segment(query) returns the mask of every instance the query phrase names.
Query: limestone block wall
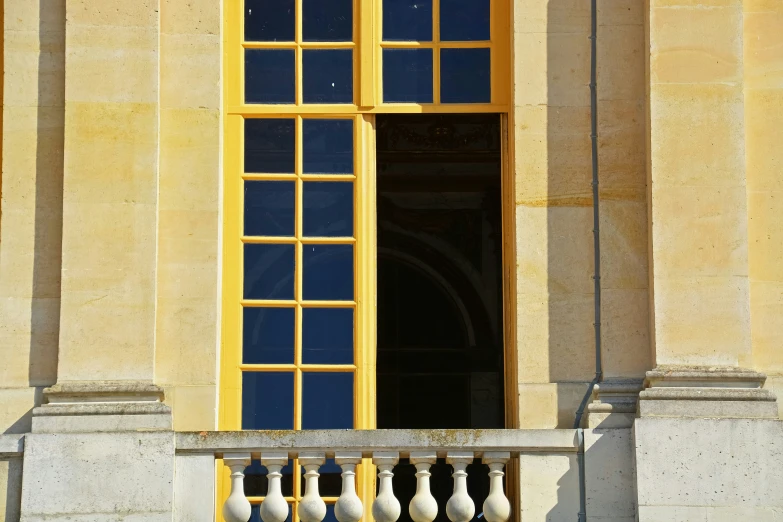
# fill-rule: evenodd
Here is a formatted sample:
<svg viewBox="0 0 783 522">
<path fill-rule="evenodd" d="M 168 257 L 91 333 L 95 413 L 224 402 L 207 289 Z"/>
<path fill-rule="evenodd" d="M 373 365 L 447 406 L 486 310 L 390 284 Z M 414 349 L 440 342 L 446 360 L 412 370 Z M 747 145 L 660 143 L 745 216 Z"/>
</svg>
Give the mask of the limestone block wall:
<svg viewBox="0 0 783 522">
<path fill-rule="evenodd" d="M 64 82 L 65 45 L 65 0 L 47 0 L 43 2 L 8 0 L 4 5 L 2 170 L 0 211 L 0 433 L 23 433 L 30 430 L 30 413 L 42 388 L 56 383 L 57 375 L 60 304 L 63 200 Z"/>
<path fill-rule="evenodd" d="M 593 234 L 590 135 L 590 2 L 578 0 L 516 0 L 514 4 L 514 104 L 517 276 L 517 341 L 521 428 L 571 427 L 575 410 L 594 374 L 594 347 Z M 631 0 L 604 0 L 599 2 L 598 23 L 599 174 L 603 306 L 602 342 L 605 377 L 640 377 L 651 367 L 649 331 L 648 294 L 645 114 L 645 39 L 643 3 Z"/>
<path fill-rule="evenodd" d="M 745 155 L 747 178 L 747 190 L 751 337 L 753 367 L 768 375 L 767 387 L 772 388 L 779 397 L 783 396 L 783 262 L 783 219 L 783 153 L 780 145 L 783 126 L 783 11 L 783 3 L 775 0 L 747 0 L 743 3 L 744 65 L 743 72 L 746 140 Z"/>
<path fill-rule="evenodd" d="M 221 231 L 221 134 L 221 3 L 210 0 L 166 0 L 161 2 L 161 29 L 160 164 L 156 326 L 155 382 L 165 388 L 166 402 L 172 406 L 175 430 L 213 430 L 217 428 L 217 371 L 219 347 L 220 298 L 219 285 L 219 258 Z"/>
</svg>

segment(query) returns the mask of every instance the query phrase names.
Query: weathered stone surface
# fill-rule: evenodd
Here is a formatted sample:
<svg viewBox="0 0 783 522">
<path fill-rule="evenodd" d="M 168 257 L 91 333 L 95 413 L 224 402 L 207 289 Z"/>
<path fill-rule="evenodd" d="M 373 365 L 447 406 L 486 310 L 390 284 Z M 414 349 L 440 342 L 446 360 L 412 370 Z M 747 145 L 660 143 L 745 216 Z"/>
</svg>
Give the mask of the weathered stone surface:
<svg viewBox="0 0 783 522">
<path fill-rule="evenodd" d="M 705 520 L 707 509 L 716 509 L 714 516 L 722 509 L 754 509 L 760 512 L 771 513 L 783 506 L 783 422 L 778 420 L 756 419 L 718 419 L 656 418 L 642 417 L 635 422 L 634 431 L 636 471 L 640 522 L 667 520 Z"/>
<path fill-rule="evenodd" d="M 175 439 L 173 433 L 135 432 L 118 433 L 34 434 L 27 436 L 24 458 L 24 476 L 22 488 L 22 522 L 45 520 L 64 521 L 111 521 L 172 520 Z"/>
</svg>

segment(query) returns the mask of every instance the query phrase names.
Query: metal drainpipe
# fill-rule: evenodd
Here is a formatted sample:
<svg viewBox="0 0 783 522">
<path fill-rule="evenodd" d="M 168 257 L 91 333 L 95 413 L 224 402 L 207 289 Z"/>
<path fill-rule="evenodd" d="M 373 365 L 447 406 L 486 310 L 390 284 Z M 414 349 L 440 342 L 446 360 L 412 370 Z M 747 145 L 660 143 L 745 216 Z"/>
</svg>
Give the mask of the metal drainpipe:
<svg viewBox="0 0 783 522">
<path fill-rule="evenodd" d="M 597 114 L 597 77 L 596 70 L 597 52 L 596 48 L 597 30 L 597 0 L 591 0 L 591 75 L 590 82 L 591 104 L 591 138 L 592 172 L 594 258 L 594 320 L 595 342 L 595 375 L 576 413 L 574 427 L 577 431 L 578 443 L 577 461 L 579 476 L 580 510 L 578 514 L 578 522 L 586 522 L 586 483 L 584 434 L 581 423 L 585 408 L 594 388 L 602 380 L 601 335 L 601 296 L 600 273 L 600 234 L 599 211 L 598 173 Z"/>
</svg>

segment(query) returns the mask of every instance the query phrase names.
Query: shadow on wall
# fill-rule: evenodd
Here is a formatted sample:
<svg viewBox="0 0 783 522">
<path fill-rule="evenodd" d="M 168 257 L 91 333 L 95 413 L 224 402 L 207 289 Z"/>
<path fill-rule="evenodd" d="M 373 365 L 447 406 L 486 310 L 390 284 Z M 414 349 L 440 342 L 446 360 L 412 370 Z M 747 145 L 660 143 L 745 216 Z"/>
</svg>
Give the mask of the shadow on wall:
<svg viewBox="0 0 783 522">
<path fill-rule="evenodd" d="M 57 377 L 62 251 L 64 118 L 65 3 L 39 0 L 39 38 L 37 102 L 35 157 L 35 202 L 32 288 L 30 306 L 30 337 L 28 375 L 28 386 L 35 388 L 33 407 L 40 405 L 43 388 L 55 384 Z M 9 434 L 30 432 L 31 427 L 32 407 L 3 432 Z M 23 129 L 27 135 L 31 129 Z"/>
<path fill-rule="evenodd" d="M 590 85 L 590 46 L 591 18 L 590 0 L 549 0 L 547 4 L 546 60 L 546 157 L 547 181 L 545 197 L 547 246 L 548 339 L 549 383 L 558 383 L 558 428 L 572 428 L 575 411 L 595 373 L 594 260 Z M 648 308 L 645 104 L 644 17 L 643 3 L 629 0 L 597 0 L 597 60 L 599 195 L 600 206 L 602 347 L 604 377 L 642 377 L 650 367 Z"/>
</svg>

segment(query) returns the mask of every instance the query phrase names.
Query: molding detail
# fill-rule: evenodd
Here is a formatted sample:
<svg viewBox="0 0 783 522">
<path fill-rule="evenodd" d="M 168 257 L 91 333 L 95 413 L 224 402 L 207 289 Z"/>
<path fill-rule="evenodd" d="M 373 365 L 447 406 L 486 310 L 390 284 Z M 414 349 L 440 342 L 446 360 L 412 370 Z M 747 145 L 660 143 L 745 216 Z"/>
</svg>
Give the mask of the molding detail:
<svg viewBox="0 0 783 522">
<path fill-rule="evenodd" d="M 604 429 L 611 428 L 630 428 L 636 416 L 639 393 L 644 389 L 644 379 L 612 379 L 597 383 L 593 390 L 593 400 L 587 407 L 587 427 Z"/>
<path fill-rule="evenodd" d="M 662 366 L 647 373 L 645 381 L 646 389 L 639 394 L 639 415 L 643 417 L 744 418 L 778 418 L 778 407 L 775 394 L 770 391 L 762 388 L 766 379 L 764 374 L 749 369 L 718 367 L 684 367 Z"/>
<path fill-rule="evenodd" d="M 172 430 L 171 408 L 163 403 L 164 393 L 162 388 L 149 382 L 125 381 L 73 381 L 56 384 L 43 390 L 43 405 L 32 410 L 33 422 L 32 431 L 37 433 L 122 431 L 145 430 Z"/>
</svg>

